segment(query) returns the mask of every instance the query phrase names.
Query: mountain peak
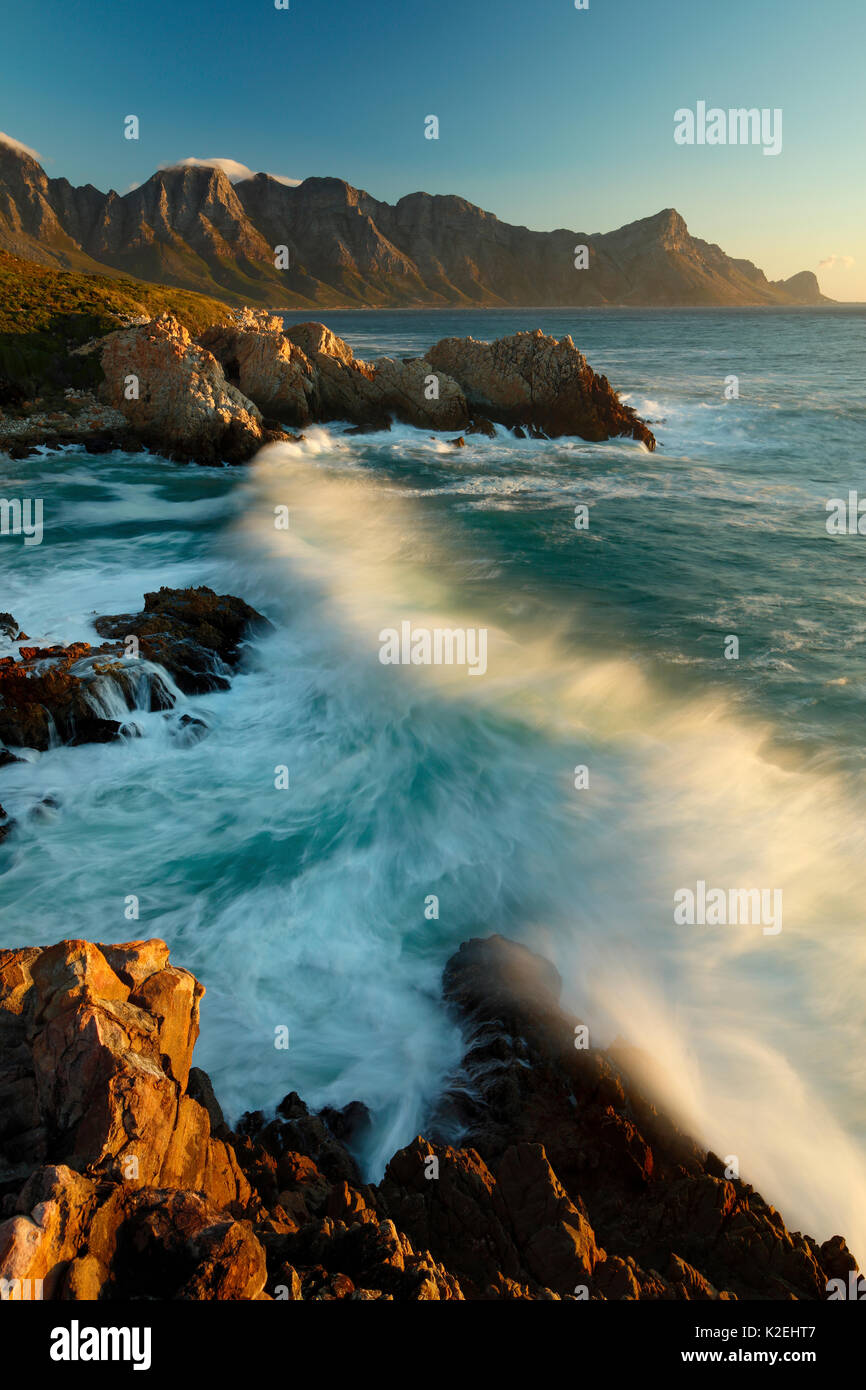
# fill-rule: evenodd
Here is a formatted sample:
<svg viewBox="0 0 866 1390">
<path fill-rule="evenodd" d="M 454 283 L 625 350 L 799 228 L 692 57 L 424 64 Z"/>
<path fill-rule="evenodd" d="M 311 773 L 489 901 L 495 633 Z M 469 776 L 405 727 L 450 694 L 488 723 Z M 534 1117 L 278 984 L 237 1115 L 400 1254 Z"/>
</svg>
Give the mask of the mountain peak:
<svg viewBox="0 0 866 1390">
<path fill-rule="evenodd" d="M 10 137 L 0 137 L 0 248 L 29 259 L 99 272 L 110 269 L 223 297 L 228 303 L 285 307 L 390 306 L 399 307 L 496 306 L 813 304 L 823 301 L 811 271 L 774 283 L 748 261 L 728 257 L 719 247 L 691 236 L 681 214 L 672 206 L 606 234 L 569 231 L 540 232 L 507 223 L 456 194 L 410 193 L 391 206 L 338 177 L 309 177 L 299 184 L 250 169 L 234 160 L 188 158 L 159 169 L 143 185 L 120 196 L 47 178 L 32 150 Z M 591 251 L 589 266 L 578 276 L 568 247 L 586 241 Z M 274 258 L 279 246 L 289 253 L 285 269 Z"/>
</svg>

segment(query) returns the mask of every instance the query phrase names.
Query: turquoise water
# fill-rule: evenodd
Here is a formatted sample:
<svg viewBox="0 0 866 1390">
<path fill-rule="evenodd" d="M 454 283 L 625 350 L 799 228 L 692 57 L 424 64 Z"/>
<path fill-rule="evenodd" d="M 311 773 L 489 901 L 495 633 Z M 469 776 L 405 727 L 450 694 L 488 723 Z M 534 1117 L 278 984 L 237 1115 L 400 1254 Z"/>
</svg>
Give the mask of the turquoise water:
<svg viewBox="0 0 866 1390">
<path fill-rule="evenodd" d="M 45 498 L 44 545 L 0 539 L 1 603 L 36 641 L 89 638 L 93 613 L 137 610 L 145 589 L 198 582 L 241 595 L 272 617 L 277 633 L 254 644 L 231 691 L 189 700 L 211 727 L 202 743 L 183 747 L 161 714 L 135 714 L 138 736 L 110 746 L 57 749 L 0 772 L 0 800 L 22 826 L 1 852 L 2 944 L 160 935 L 207 986 L 198 1054 L 231 1117 L 297 1089 L 313 1104 L 366 1100 L 376 1119 L 365 1161 L 371 1174 L 418 1131 L 460 1048 L 438 996 L 442 964 L 463 938 L 497 929 L 527 941 L 557 961 L 567 998 L 603 1045 L 621 1034 L 642 1047 L 659 1097 L 797 1224 L 823 1239 L 839 1230 L 864 1251 L 864 874 L 862 717 L 866 615 L 861 536 L 828 536 L 825 503 L 865 485 L 862 309 L 805 311 L 345 312 L 326 320 L 362 355 L 412 355 L 452 332 L 490 338 L 528 326 L 572 335 L 591 361 L 652 424 L 660 446 L 471 437 L 460 451 L 420 430 L 347 438 L 338 426 L 308 429 L 305 444 L 268 450 L 247 470 L 196 469 L 141 455 L 92 458 L 72 451 L 11 464 L 3 495 Z M 457 668 L 382 666 L 378 633 L 402 622 L 489 630 L 488 672 L 477 680 Z M 673 893 L 696 884 L 783 890 L 784 930 L 765 936 L 760 926 L 684 927 L 673 922 Z M 274 529 L 276 506 L 290 507 L 290 530 Z M 273 1047 L 277 1026 L 290 1028 L 288 1052 Z M 123 916 L 129 894 L 140 898 L 139 921 Z M 573 526 L 578 504 L 589 505 L 589 529 Z M 739 636 L 739 659 L 723 656 L 728 635 Z M 739 376 L 739 400 L 723 396 L 729 375 Z M 589 768 L 589 787 L 575 789 L 575 766 Z M 289 768 L 288 791 L 273 786 L 279 766 Z M 50 794 L 57 809 L 29 811 Z"/>
</svg>

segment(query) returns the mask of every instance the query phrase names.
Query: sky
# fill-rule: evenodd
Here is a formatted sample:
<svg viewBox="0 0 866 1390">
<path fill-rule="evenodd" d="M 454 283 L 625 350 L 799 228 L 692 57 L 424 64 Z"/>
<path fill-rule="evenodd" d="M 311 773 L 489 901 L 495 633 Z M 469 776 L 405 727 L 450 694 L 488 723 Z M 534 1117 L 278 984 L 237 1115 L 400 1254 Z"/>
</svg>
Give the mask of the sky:
<svg viewBox="0 0 866 1390">
<path fill-rule="evenodd" d="M 222 158 L 284 177 L 338 176 L 388 202 L 415 191 L 458 194 L 511 222 L 542 230 L 606 231 L 673 205 L 695 234 L 757 264 L 774 280 L 806 269 L 817 272 L 823 292 L 835 299 L 866 301 L 866 194 L 864 190 L 866 5 L 863 0 L 592 0 L 581 11 L 569 0 L 294 0 L 281 10 L 270 0 L 135 0 L 44 0 L 36 4 L 3 7 L 4 79 L 0 89 L 0 129 L 38 152 L 48 174 L 123 192 L 164 165 L 186 158 Z M 673 138 L 676 110 L 706 106 L 782 109 L 782 150 L 775 157 L 752 145 L 677 145 Z M 139 140 L 124 139 L 124 117 L 139 117 Z M 425 139 L 425 117 L 438 116 L 439 140 Z"/>
</svg>

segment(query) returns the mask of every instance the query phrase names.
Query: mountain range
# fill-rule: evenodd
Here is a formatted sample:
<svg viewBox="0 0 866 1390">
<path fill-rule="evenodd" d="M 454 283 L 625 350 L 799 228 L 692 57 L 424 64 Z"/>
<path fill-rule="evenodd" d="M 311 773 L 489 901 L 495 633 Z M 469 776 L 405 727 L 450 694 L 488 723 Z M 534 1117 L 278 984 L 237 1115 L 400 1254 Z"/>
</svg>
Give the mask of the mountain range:
<svg viewBox="0 0 866 1390">
<path fill-rule="evenodd" d="M 294 187 L 261 172 L 234 185 L 220 167 L 183 165 L 163 169 L 123 195 L 48 177 L 38 161 L 18 146 L 0 142 L 0 249 L 42 264 L 105 275 L 117 274 L 205 293 L 233 304 L 257 304 L 275 308 L 506 306 L 682 306 L 811 305 L 827 303 L 812 272 L 804 271 L 783 281 L 771 281 L 750 261 L 728 257 L 719 247 L 692 236 L 679 212 L 670 208 L 608 233 L 540 232 L 508 224 L 460 197 L 412 193 L 391 206 L 337 178 L 310 177 Z M 576 247 L 588 248 L 588 268 L 576 269 Z M 275 267 L 277 247 L 285 247 L 286 269 Z"/>
</svg>

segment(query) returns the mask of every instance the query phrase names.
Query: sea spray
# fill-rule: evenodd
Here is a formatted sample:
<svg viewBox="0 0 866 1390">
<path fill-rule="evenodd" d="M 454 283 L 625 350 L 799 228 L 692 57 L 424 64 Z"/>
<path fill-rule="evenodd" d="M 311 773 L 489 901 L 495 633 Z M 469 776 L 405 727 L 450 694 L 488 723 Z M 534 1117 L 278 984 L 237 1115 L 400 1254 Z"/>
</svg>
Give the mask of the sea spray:
<svg viewBox="0 0 866 1390">
<path fill-rule="evenodd" d="M 639 1049 L 629 1058 L 700 1139 L 737 1164 L 793 1224 L 864 1247 L 861 1044 L 864 953 L 857 906 L 864 894 L 862 804 L 857 783 L 862 700 L 847 654 L 863 636 L 862 604 L 846 579 L 845 541 L 826 537 L 823 506 L 858 455 L 860 432 L 845 413 L 846 321 L 826 332 L 821 378 L 791 376 L 802 317 L 736 318 L 736 360 L 744 390 L 734 418 L 722 396 L 733 318 L 635 315 L 581 317 L 585 345 L 665 421 L 663 460 L 628 444 L 469 439 L 464 451 L 405 428 L 361 438 L 315 429 L 306 443 L 243 472 L 186 468 L 139 456 L 37 458 L 16 463 L 23 492 L 52 496 L 52 526 L 42 547 L 0 550 L 6 607 L 40 640 L 90 639 L 93 612 L 137 611 L 145 590 L 196 582 L 245 597 L 279 625 L 275 635 L 252 644 L 233 688 L 180 706 L 206 719 L 207 736 L 181 749 L 161 711 L 136 711 L 142 737 L 117 745 L 58 749 L 4 769 L 2 801 L 19 822 L 2 852 L 3 943 L 129 938 L 128 896 L 141 903 L 134 935 L 160 935 L 207 986 L 198 1052 L 231 1119 L 296 1089 L 312 1104 L 365 1100 L 375 1119 L 363 1160 L 370 1176 L 420 1129 L 462 1046 L 440 1002 L 440 969 L 463 938 L 494 930 L 522 938 L 558 963 L 570 1004 L 591 1022 L 595 1045 L 621 1036 Z M 685 930 L 671 922 L 672 893 L 701 879 L 714 886 L 772 885 L 784 890 L 784 932 Z M 381 667 L 376 634 L 405 620 L 428 627 L 486 627 L 491 658 L 484 679 L 468 681 L 465 667 Z M 749 631 L 736 674 L 720 672 L 718 632 Z M 809 472 L 831 421 L 836 456 L 825 480 Z M 574 532 L 574 505 L 592 503 L 590 531 Z M 273 506 L 290 506 L 290 530 L 276 533 Z M 37 821 L 27 810 L 49 794 L 57 806 Z M 291 769 L 287 790 L 274 789 L 275 764 Z M 588 786 L 574 788 L 574 765 L 590 769 Z M 287 1029 L 289 1048 L 274 1047 L 275 1029 Z"/>
</svg>

